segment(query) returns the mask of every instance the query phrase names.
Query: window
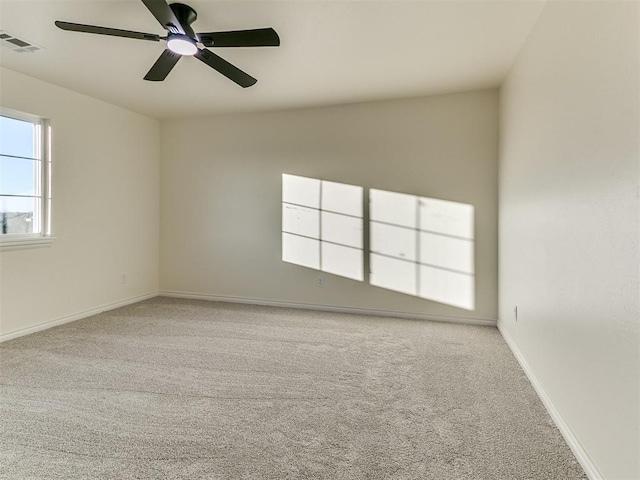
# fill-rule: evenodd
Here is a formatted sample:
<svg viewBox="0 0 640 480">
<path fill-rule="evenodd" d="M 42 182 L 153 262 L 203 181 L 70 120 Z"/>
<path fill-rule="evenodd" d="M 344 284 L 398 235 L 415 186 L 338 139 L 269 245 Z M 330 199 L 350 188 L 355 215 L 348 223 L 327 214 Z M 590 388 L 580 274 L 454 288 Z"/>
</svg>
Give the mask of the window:
<svg viewBox="0 0 640 480">
<path fill-rule="evenodd" d="M 51 243 L 51 187 L 50 129 L 46 120 L 31 115 L 0 108 L 0 249 L 26 248 L 45 245 Z"/>
<path fill-rule="evenodd" d="M 340 276 L 360 281 L 364 281 L 363 266 L 363 187 L 291 175 L 283 174 L 282 219 L 282 255 L 283 261 L 334 274 Z"/>
<path fill-rule="evenodd" d="M 470 310 L 475 309 L 474 252 L 474 209 L 472 205 L 387 191 L 372 189 L 370 193 L 370 284 L 387 289 Z"/>
</svg>

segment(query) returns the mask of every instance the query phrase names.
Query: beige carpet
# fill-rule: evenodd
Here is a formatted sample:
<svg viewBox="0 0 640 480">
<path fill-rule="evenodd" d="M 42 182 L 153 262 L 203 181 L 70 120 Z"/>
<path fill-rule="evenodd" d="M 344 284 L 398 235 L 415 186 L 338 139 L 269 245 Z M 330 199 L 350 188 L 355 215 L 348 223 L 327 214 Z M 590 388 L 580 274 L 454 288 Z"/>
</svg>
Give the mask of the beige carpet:
<svg viewBox="0 0 640 480">
<path fill-rule="evenodd" d="M 586 478 L 496 328 L 163 298 L 157 298 L 0 344 L 0 479 L 290 479 L 573 479 Z"/>
</svg>

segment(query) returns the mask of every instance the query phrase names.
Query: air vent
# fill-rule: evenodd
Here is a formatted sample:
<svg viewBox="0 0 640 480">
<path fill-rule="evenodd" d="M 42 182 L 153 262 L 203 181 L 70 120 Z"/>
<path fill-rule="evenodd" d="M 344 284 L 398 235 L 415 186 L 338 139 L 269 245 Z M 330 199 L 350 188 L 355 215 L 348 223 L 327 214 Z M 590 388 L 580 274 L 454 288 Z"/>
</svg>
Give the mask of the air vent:
<svg viewBox="0 0 640 480">
<path fill-rule="evenodd" d="M 0 30 L 0 44 L 5 47 L 9 48 L 17 53 L 32 53 L 43 49 L 43 48 L 15 37 L 7 32 Z"/>
</svg>

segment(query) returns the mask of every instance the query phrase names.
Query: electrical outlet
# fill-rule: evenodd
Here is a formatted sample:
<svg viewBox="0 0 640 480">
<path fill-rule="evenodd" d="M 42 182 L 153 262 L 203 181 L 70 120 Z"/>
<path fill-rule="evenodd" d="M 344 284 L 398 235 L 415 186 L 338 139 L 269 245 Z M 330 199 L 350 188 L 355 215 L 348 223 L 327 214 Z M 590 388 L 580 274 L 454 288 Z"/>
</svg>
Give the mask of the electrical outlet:
<svg viewBox="0 0 640 480">
<path fill-rule="evenodd" d="M 514 308 L 514 315 L 515 321 L 518 321 L 518 308 L 516 305 Z"/>
<path fill-rule="evenodd" d="M 128 274 L 126 273 L 121 273 L 121 284 L 126 284 L 128 281 Z"/>
<path fill-rule="evenodd" d="M 316 286 L 321 288 L 322 287 L 324 286 L 324 277 L 318 277 Z"/>
</svg>

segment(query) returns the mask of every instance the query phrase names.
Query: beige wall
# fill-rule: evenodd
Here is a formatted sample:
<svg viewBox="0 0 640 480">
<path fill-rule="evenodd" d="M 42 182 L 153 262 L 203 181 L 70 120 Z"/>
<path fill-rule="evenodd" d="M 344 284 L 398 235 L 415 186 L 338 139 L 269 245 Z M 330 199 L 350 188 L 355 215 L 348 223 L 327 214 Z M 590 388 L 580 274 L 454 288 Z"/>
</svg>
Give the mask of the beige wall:
<svg viewBox="0 0 640 480">
<path fill-rule="evenodd" d="M 57 237 L 52 247 L 0 252 L 0 334 L 6 334 L 158 290 L 159 218 L 159 122 L 105 103 L 3 68 L 0 72 L 0 105 L 51 119 L 53 172 L 53 235 Z M 123 271 L 129 275 L 128 283 L 120 284 L 120 275 Z"/>
<path fill-rule="evenodd" d="M 501 91 L 500 197 L 500 326 L 513 341 L 547 394 L 601 474 L 608 479 L 640 479 L 639 322 L 639 147 L 638 2 L 549 2 L 546 7 Z M 518 305 L 518 322 L 514 319 L 513 308 Z"/>
<path fill-rule="evenodd" d="M 434 97 L 322 108 L 166 121 L 162 123 L 161 208 L 161 290 L 318 305 L 394 311 L 415 314 L 497 319 L 497 135 L 498 93 L 494 90 Z M 381 189 L 469 203 L 476 207 L 476 309 L 472 312 L 382 289 L 281 261 L 281 174 L 287 173 Z M 326 278 L 324 288 L 315 287 L 318 276 Z"/>
</svg>

